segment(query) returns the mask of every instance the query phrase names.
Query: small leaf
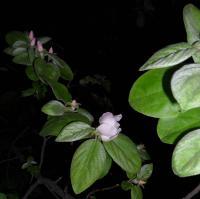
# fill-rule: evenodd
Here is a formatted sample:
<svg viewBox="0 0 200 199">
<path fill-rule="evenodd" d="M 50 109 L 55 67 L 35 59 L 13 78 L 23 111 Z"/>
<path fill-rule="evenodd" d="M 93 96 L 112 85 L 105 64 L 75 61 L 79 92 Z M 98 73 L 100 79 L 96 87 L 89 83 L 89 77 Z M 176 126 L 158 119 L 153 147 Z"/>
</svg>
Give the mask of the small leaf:
<svg viewBox="0 0 200 199">
<path fill-rule="evenodd" d="M 108 142 L 103 142 L 104 145 L 108 154 L 112 157 L 113 161 L 117 163 L 123 170 L 131 174 L 133 174 L 137 173 L 141 166 L 141 160 L 137 151 L 137 149 L 134 143 L 126 136 L 122 134 L 119 134 L 116 138 Z"/>
<path fill-rule="evenodd" d="M 19 40 L 28 42 L 28 38 L 26 34 L 22 32 L 17 31 L 13 31 L 8 33 L 7 34 L 5 38 L 7 43 L 11 46 L 17 41 Z"/>
<path fill-rule="evenodd" d="M 64 114 L 65 112 L 66 107 L 60 102 L 56 100 L 53 100 L 45 104 L 42 108 L 42 112 L 43 112 L 48 115 L 53 116 L 60 116 Z"/>
<path fill-rule="evenodd" d="M 70 176 L 73 189 L 76 194 L 78 194 L 82 192 L 92 185 L 94 182 L 100 178 L 107 168 L 108 155 L 105 150 L 102 144 L 97 140 L 92 139 L 86 141 L 79 146 L 74 155 L 72 160 L 70 172 Z"/>
<path fill-rule="evenodd" d="M 183 10 L 183 18 L 185 26 L 185 27 L 187 34 L 187 40 L 189 44 L 193 44 L 198 41 L 200 40 L 200 34 L 199 36 L 200 30 L 200 10 L 198 8 L 191 4 L 189 4 L 185 6 Z M 193 55 L 193 60 L 194 58 L 195 63 L 200 63 L 200 59 L 199 52 L 198 52 Z"/>
<path fill-rule="evenodd" d="M 69 67 L 67 63 L 65 63 L 65 61 L 58 57 L 54 55 L 53 56 L 51 55 L 52 56 L 48 55 L 53 59 L 53 61 L 60 69 L 61 77 L 66 80 L 70 80 L 70 82 L 73 78 L 73 72 L 72 72 L 70 67 Z"/>
<path fill-rule="evenodd" d="M 186 135 L 179 141 L 174 150 L 172 158 L 172 166 L 174 173 L 180 177 L 185 177 L 192 176 L 200 174 L 200 129 L 198 129 L 193 131 L 192 131 Z"/>
<path fill-rule="evenodd" d="M 23 52 L 25 53 L 22 53 L 14 57 L 12 61 L 17 64 L 24 65 L 32 65 L 32 63 L 31 63 L 27 52 Z"/>
<path fill-rule="evenodd" d="M 132 185 L 131 192 L 131 199 L 142 199 L 143 197 L 142 191 L 140 187 L 135 185 L 133 187 Z"/>
<path fill-rule="evenodd" d="M 172 118 L 160 118 L 157 127 L 157 131 L 158 135 L 162 142 L 166 143 L 171 144 L 175 143 L 179 137 L 183 135 L 187 132 L 195 129 L 196 128 L 200 128 L 200 116 L 199 118 L 200 112 L 200 108 L 195 108 L 181 113 L 177 116 Z"/>
<path fill-rule="evenodd" d="M 78 121 L 79 122 L 73 122 L 63 128 L 58 136 L 55 141 L 58 142 L 71 142 L 87 138 L 95 129 L 91 127 L 91 126 L 86 123 Z"/>
<path fill-rule="evenodd" d="M 122 181 L 121 186 L 121 188 L 125 191 L 127 191 L 131 189 L 133 185 L 129 182 L 127 181 Z"/>
<path fill-rule="evenodd" d="M 31 66 L 27 66 L 25 70 L 25 72 L 28 78 L 33 81 L 38 81 L 39 79 L 36 74 L 34 69 L 32 65 Z"/>
<path fill-rule="evenodd" d="M 185 111 L 193 108 L 200 107 L 200 91 L 199 93 L 200 85 L 200 78 L 199 80 L 200 72 L 200 64 L 189 64 L 187 65 L 186 65 L 181 68 L 174 73 L 171 82 L 171 87 L 173 95 L 177 101 L 180 105 L 183 111 L 184 110 Z"/>
<path fill-rule="evenodd" d="M 22 96 L 25 97 L 31 96 L 35 94 L 35 89 L 34 88 L 31 88 L 27 89 L 23 91 L 22 92 Z"/>
<path fill-rule="evenodd" d="M 166 47 L 158 51 L 150 57 L 147 61 L 140 69 L 140 71 L 158 68 L 161 68 L 173 66 L 178 64 L 186 60 L 192 56 L 196 51 L 197 53 L 197 49 L 193 48 L 192 47 L 191 45 L 185 42 L 183 42 L 181 43 L 173 44 Z"/>
<path fill-rule="evenodd" d="M 41 136 L 50 136 L 48 135 L 54 136 L 58 136 L 62 129 L 66 126 L 71 122 L 78 121 L 84 122 L 90 124 L 90 120 L 89 122 L 88 119 L 82 115 L 78 114 L 80 113 L 71 112 L 67 112 L 62 116 L 53 117 L 46 122 L 42 129 L 40 133 Z"/>
<path fill-rule="evenodd" d="M 92 124 L 94 120 L 94 117 L 86 110 L 82 108 L 78 108 L 77 111 L 79 113 L 88 118 L 88 119 Z"/>
<path fill-rule="evenodd" d="M 38 40 L 39 42 L 40 40 L 41 44 L 45 44 L 51 40 L 51 38 L 49 37 L 39 37 Z"/>
<path fill-rule="evenodd" d="M 61 100 L 65 103 L 66 103 L 72 100 L 71 94 L 69 92 L 66 86 L 58 82 L 51 82 L 50 85 L 56 98 L 59 100 Z"/>
<path fill-rule="evenodd" d="M 157 69 L 149 71 L 144 74 L 138 79 L 136 81 L 133 85 L 130 92 L 129 97 L 129 103 L 133 109 L 145 115 L 158 118 L 168 117 L 172 117 L 177 115 L 179 110 L 179 106 L 175 103 L 174 104 L 168 96 L 164 88 L 163 81 L 164 78 L 167 71 L 167 69 L 162 68 L 164 69 Z"/>
<path fill-rule="evenodd" d="M 40 58 L 38 58 L 35 60 L 34 67 L 37 74 L 40 78 L 40 79 L 49 83 L 50 82 L 57 81 L 59 79 L 60 73 L 58 68 L 54 65 L 50 63 L 46 63 L 46 61 Z"/>
<path fill-rule="evenodd" d="M 146 164 L 142 166 L 140 170 L 137 174 L 137 178 L 138 180 L 147 181 L 150 177 L 152 175 L 153 169 L 153 165 L 151 162 L 150 164 Z"/>
</svg>

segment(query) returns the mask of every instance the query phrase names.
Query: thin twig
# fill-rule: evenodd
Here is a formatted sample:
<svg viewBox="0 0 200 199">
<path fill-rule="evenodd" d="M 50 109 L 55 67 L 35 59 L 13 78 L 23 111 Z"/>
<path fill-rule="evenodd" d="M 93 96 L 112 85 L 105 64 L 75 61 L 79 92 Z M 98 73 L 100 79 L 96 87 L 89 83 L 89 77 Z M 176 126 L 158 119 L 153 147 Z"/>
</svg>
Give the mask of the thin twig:
<svg viewBox="0 0 200 199">
<path fill-rule="evenodd" d="M 43 140 L 43 144 L 41 150 L 40 160 L 39 167 L 41 171 L 41 169 L 43 164 L 45 151 L 47 142 L 49 138 L 44 137 Z"/>
<path fill-rule="evenodd" d="M 194 196 L 200 192 L 200 183 L 198 186 L 189 193 L 184 197 L 181 199 L 190 199 Z"/>
<path fill-rule="evenodd" d="M 92 191 L 87 195 L 86 199 L 88 199 L 93 195 L 98 192 L 106 191 L 114 189 L 119 187 L 121 185 L 119 184 L 115 184 L 115 185 L 108 187 L 97 189 L 96 189 Z"/>
<path fill-rule="evenodd" d="M 38 180 L 36 182 L 31 185 L 25 194 L 22 199 L 28 199 L 28 197 L 36 188 L 36 187 L 40 184 Z"/>
</svg>

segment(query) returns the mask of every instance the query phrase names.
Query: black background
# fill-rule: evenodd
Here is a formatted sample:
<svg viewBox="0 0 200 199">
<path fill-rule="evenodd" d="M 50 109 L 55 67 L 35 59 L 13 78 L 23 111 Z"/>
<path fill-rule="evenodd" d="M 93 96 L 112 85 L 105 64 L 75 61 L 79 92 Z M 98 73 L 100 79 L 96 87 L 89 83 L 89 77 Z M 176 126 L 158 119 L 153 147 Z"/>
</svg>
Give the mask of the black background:
<svg viewBox="0 0 200 199">
<path fill-rule="evenodd" d="M 137 143 L 144 143 L 152 158 L 154 165 L 154 172 L 144 190 L 144 198 L 172 198 L 176 199 L 180 198 L 190 191 L 199 182 L 199 177 L 183 178 L 176 177 L 171 170 L 171 156 L 174 146 L 163 144 L 158 138 L 156 132 L 156 120 L 142 115 L 131 109 L 128 103 L 128 94 L 133 83 L 142 73 L 137 70 L 152 53 L 164 46 L 173 43 L 185 41 L 186 39 L 182 17 L 182 10 L 185 4 L 192 3 L 199 7 L 200 1 L 164 0 L 157 0 L 152 1 L 153 9 L 144 8 L 144 4 L 143 0 L 137 0 L 128 5 L 123 3 L 109 5 L 84 3 L 76 2 L 76 5 L 71 5 L 67 2 L 51 2 L 46 3 L 36 2 L 12 3 L 1 6 L 0 21 L 0 47 L 1 52 L 6 46 L 4 39 L 5 34 L 11 30 L 27 31 L 34 30 L 35 34 L 40 36 L 45 35 L 52 37 L 57 51 L 67 62 L 75 73 L 78 78 L 88 74 L 100 74 L 105 75 L 110 79 L 112 84 L 110 96 L 114 107 L 114 114 L 123 113 L 123 118 L 121 125 L 124 133 L 128 135 Z M 18 97 L 20 91 L 27 87 L 28 83 L 22 72 L 22 67 L 14 69 L 9 67 L 10 59 L 2 53 L 0 57 L 0 65 L 9 68 L 8 72 L 1 71 L 0 80 L 1 96 L 10 95 L 5 101 L 0 100 L 2 113 L 9 120 L 3 125 L 13 127 L 15 133 L 10 136 L 3 134 L 1 140 L 1 145 L 5 144 L 7 146 L 12 139 L 16 135 L 17 131 L 22 129 L 27 122 L 32 128 L 35 124 L 38 130 L 43 122 L 42 118 L 38 123 L 40 112 L 32 108 L 32 103 L 37 107 L 37 102 L 26 99 L 21 101 Z M 46 167 L 46 176 L 50 173 L 53 177 L 57 173 L 63 174 L 64 169 L 69 170 L 58 164 L 63 164 L 62 157 L 68 154 L 68 162 L 70 162 L 71 152 L 66 151 L 68 148 L 61 152 L 60 147 L 51 143 L 52 147 L 47 150 Z M 118 178 L 123 178 L 120 170 L 114 166 L 113 171 L 110 175 L 92 187 L 93 188 L 108 186 L 118 182 Z M 128 198 L 128 194 L 118 190 L 99 194 L 96 198 L 104 198 L 117 197 L 120 193 L 122 198 Z M 97 117 L 101 115 L 100 110 L 96 111 L 95 106 L 88 98 L 85 105 Z M 29 135 L 29 145 L 36 148 L 41 145 L 41 140 L 34 138 Z M 27 109 L 23 108 L 25 105 L 32 114 L 26 113 Z M 37 158 L 39 147 L 35 152 Z M 140 18 L 142 12 L 144 18 Z M 60 158 L 56 157 L 58 152 Z M 2 107 L 5 103 L 7 107 Z M 53 147 L 57 147 L 56 152 Z M 68 176 L 68 171 L 64 175 Z"/>
</svg>

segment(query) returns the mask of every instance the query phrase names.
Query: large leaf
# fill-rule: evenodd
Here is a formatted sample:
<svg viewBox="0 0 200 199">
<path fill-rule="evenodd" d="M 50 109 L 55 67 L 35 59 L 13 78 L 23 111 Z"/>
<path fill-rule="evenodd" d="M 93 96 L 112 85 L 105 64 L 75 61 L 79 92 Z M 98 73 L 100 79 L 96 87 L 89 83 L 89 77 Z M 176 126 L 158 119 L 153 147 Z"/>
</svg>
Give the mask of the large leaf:
<svg viewBox="0 0 200 199">
<path fill-rule="evenodd" d="M 58 136 L 62 129 L 66 126 L 71 122 L 78 121 L 86 122 L 86 123 L 90 124 L 90 122 L 87 118 L 82 115 L 78 113 L 71 112 L 67 112 L 62 116 L 53 117 L 47 121 L 40 132 L 40 135 L 43 136 L 50 136 L 48 135 L 54 136 Z"/>
<path fill-rule="evenodd" d="M 83 139 L 88 137 L 95 129 L 91 127 L 91 126 L 86 123 L 78 121 L 77 122 L 73 122 L 63 128 L 58 136 L 55 141 L 58 142 L 71 142 Z"/>
<path fill-rule="evenodd" d="M 181 43 L 180 43 L 169 45 L 153 54 L 147 61 L 140 69 L 140 71 L 158 68 L 161 68 L 173 66 L 178 64 L 184 61 L 192 56 L 197 50 L 190 45 L 190 44 L 183 42 Z"/>
<path fill-rule="evenodd" d="M 200 91 L 199 93 L 200 87 L 200 77 L 199 79 L 200 73 L 200 64 L 188 64 L 190 65 L 186 65 L 181 68 L 174 73 L 171 82 L 171 87 L 173 95 L 177 101 L 180 105 L 183 111 L 184 110 L 188 110 L 196 107 L 200 107 Z"/>
<path fill-rule="evenodd" d="M 79 113 L 83 115 L 88 118 L 91 123 L 93 123 L 94 119 L 94 118 L 87 110 L 82 108 L 78 108 L 77 111 Z"/>
<path fill-rule="evenodd" d="M 53 60 L 53 61 L 60 69 L 61 77 L 66 80 L 72 80 L 73 78 L 73 73 L 71 69 L 65 61 L 55 55 L 51 56 L 53 55 L 49 55 Z"/>
<path fill-rule="evenodd" d="M 131 174 L 136 174 L 140 168 L 141 166 L 141 159 L 139 155 L 135 144 L 126 136 L 122 134 L 119 134 L 116 138 L 108 142 L 105 142 L 103 143 L 106 149 L 106 150 L 112 158 L 114 162 L 115 162 L 124 170 L 128 173 Z"/>
<path fill-rule="evenodd" d="M 176 103 L 172 103 L 164 89 L 163 80 L 167 71 L 167 69 L 156 69 L 147 72 L 138 79 L 136 81 L 133 85 L 130 92 L 129 97 L 129 102 L 132 108 L 137 111 L 145 115 L 158 118 L 169 117 L 170 117 L 174 116 L 178 114 L 178 108 L 179 108 Z"/>
<path fill-rule="evenodd" d="M 200 40 L 200 10 L 198 8 L 191 4 L 189 4 L 185 6 L 183 10 L 183 16 L 185 27 L 187 34 L 187 39 L 189 43 L 190 44 L 194 44 L 192 43 L 196 42 Z M 197 51 L 197 53 L 193 55 L 193 58 L 196 63 L 200 63 L 200 56 L 197 54 L 199 54 Z"/>
<path fill-rule="evenodd" d="M 172 167 L 175 174 L 181 177 L 193 176 L 196 175 L 200 174 L 200 129 L 198 129 L 193 131 L 192 131 L 183 137 L 178 143 L 173 153 L 172 160 Z"/>
<path fill-rule="evenodd" d="M 23 52 L 25 53 L 22 53 L 14 57 L 12 61 L 17 64 L 26 65 L 32 65 L 31 60 L 30 62 L 29 56 L 27 52 Z"/>
<path fill-rule="evenodd" d="M 105 176 L 105 171 L 108 172 L 108 168 L 107 165 L 110 161 L 106 152 L 102 144 L 97 140 L 92 139 L 82 143 L 76 151 L 73 157 L 71 165 L 70 174 L 72 186 L 75 193 L 78 194 L 82 192 L 92 185 L 95 181 L 101 178 L 103 173 Z"/>
<path fill-rule="evenodd" d="M 35 72 L 35 71 L 32 65 L 28 66 L 27 66 L 25 70 L 25 72 L 28 78 L 33 81 L 38 81 L 39 79 Z"/>
<path fill-rule="evenodd" d="M 46 114 L 52 116 L 60 116 L 64 114 L 66 109 L 66 108 L 63 103 L 60 102 L 56 100 L 51 100 L 53 101 L 50 101 L 43 106 L 41 110 Z"/>
<path fill-rule="evenodd" d="M 19 40 L 24 41 L 26 41 L 27 43 L 28 39 L 28 38 L 26 34 L 22 32 L 17 31 L 13 31 L 8 33 L 7 32 L 6 38 L 5 36 L 6 41 L 10 46 L 14 44 L 15 42 Z"/>
<path fill-rule="evenodd" d="M 142 199 L 143 197 L 142 191 L 140 187 L 135 185 L 133 185 L 131 189 L 131 199 Z"/>
<path fill-rule="evenodd" d="M 58 100 L 62 100 L 65 104 L 66 103 L 72 100 L 71 94 L 69 92 L 66 86 L 65 85 L 58 82 L 51 82 L 50 85 L 55 96 Z"/>
<path fill-rule="evenodd" d="M 158 123 L 157 128 L 158 135 L 161 140 L 165 143 L 172 144 L 177 141 L 178 138 L 183 135 L 187 132 L 195 129 L 196 128 L 200 128 L 200 108 L 195 108 L 181 113 L 177 116 L 172 118 L 161 118 Z"/>
<path fill-rule="evenodd" d="M 57 81 L 59 79 L 60 73 L 58 67 L 50 63 L 46 63 L 46 61 L 40 58 L 38 58 L 35 60 L 34 67 L 37 74 L 40 78 L 40 79 L 44 81 L 49 82 Z"/>
</svg>

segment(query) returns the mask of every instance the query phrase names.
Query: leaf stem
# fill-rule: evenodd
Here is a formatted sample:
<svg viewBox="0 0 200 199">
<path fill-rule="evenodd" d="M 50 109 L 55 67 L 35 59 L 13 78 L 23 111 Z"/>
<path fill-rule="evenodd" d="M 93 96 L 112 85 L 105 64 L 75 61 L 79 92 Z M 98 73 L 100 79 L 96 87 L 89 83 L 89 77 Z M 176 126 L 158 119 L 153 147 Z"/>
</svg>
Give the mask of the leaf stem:
<svg viewBox="0 0 200 199">
<path fill-rule="evenodd" d="M 189 193 L 184 197 L 181 199 L 190 199 L 194 196 L 200 192 L 200 184 Z"/>
</svg>

